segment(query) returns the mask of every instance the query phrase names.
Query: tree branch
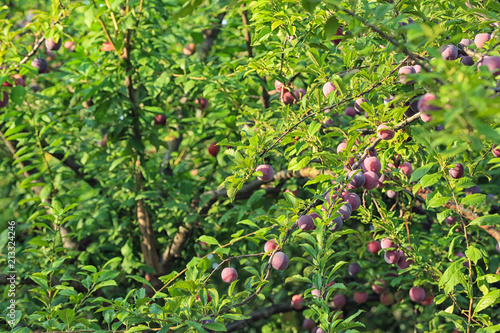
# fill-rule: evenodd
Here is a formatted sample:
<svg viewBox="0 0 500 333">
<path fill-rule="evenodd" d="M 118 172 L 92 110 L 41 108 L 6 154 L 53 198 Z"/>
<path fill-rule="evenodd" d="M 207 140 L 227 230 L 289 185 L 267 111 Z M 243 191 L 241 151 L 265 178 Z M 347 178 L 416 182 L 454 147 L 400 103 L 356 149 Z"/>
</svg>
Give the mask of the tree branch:
<svg viewBox="0 0 500 333">
<path fill-rule="evenodd" d="M 458 212 L 464 218 L 470 221 L 477 219 L 479 215 L 472 211 L 466 208 L 461 205 L 456 206 L 453 202 L 449 202 L 444 205 L 445 209 L 446 208 L 454 210 Z M 489 225 L 476 225 L 487 232 L 500 244 L 500 231 L 493 226 Z M 420 189 L 417 193 L 425 200 L 430 191 L 424 189 Z"/>
<path fill-rule="evenodd" d="M 233 322 L 226 326 L 227 332 L 235 332 L 260 320 L 269 318 L 274 315 L 280 313 L 285 313 L 294 311 L 299 313 L 308 309 L 309 307 L 304 305 L 302 309 L 298 310 L 294 309 L 290 303 L 279 303 L 255 311 L 247 315 L 252 318 Z M 380 295 L 374 294 L 369 294 L 368 296 L 367 303 L 380 303 Z M 353 298 L 347 298 L 344 308 L 355 307 L 361 306 L 355 302 Z M 337 309 L 332 306 L 329 307 L 332 309 Z"/>
</svg>

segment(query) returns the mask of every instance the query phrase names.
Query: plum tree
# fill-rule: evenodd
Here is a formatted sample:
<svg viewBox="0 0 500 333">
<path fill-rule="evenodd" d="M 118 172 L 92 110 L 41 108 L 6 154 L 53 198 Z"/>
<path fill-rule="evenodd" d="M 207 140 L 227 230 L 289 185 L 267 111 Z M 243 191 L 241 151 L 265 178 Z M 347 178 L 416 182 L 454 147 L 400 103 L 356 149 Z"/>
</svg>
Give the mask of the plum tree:
<svg viewBox="0 0 500 333">
<path fill-rule="evenodd" d="M 294 295 L 293 297 L 292 295 L 291 303 L 292 307 L 297 310 L 301 310 L 304 306 L 304 300 L 302 296 L 300 295 Z"/>
<path fill-rule="evenodd" d="M 46 38 L 45 43 L 46 47 L 48 50 L 55 51 L 59 50 L 62 44 L 62 40 L 60 39 L 56 42 L 51 38 L 47 39 Z"/>
<path fill-rule="evenodd" d="M 220 150 L 220 146 L 215 142 L 212 142 L 208 148 L 208 151 L 211 156 L 216 157 Z"/>
<path fill-rule="evenodd" d="M 37 69 L 39 74 L 46 73 L 48 69 L 48 65 L 46 60 L 42 58 L 36 58 L 31 62 L 31 66 L 36 68 Z"/>
<path fill-rule="evenodd" d="M 368 293 L 365 291 L 356 291 L 353 296 L 354 300 L 357 304 L 361 304 L 366 302 L 368 298 Z"/>
<path fill-rule="evenodd" d="M 257 166 L 256 171 L 261 172 L 262 174 L 262 176 L 257 176 L 258 179 L 262 181 L 267 182 L 271 180 L 274 176 L 274 171 L 271 165 L 265 164 L 263 165 L 261 165 Z"/>
<path fill-rule="evenodd" d="M 347 300 L 345 296 L 346 295 L 341 294 L 337 294 L 333 297 L 332 302 L 333 306 L 336 308 L 343 308 L 346 304 Z"/>
<path fill-rule="evenodd" d="M 354 276 L 358 275 L 361 271 L 361 267 L 359 263 L 350 263 L 348 267 L 348 269 L 349 275 Z"/>
<path fill-rule="evenodd" d="M 314 223 L 313 218 L 309 215 L 302 215 L 304 216 L 300 216 L 297 221 L 298 226 L 301 230 L 306 231 L 313 230 L 315 226 Z"/>
<path fill-rule="evenodd" d="M 414 80 L 409 80 L 407 75 L 416 74 L 415 68 L 411 66 L 404 66 L 400 68 L 398 72 L 400 82 L 403 84 L 408 85 L 414 84 Z"/>
<path fill-rule="evenodd" d="M 398 246 L 391 240 L 387 238 L 385 238 L 381 240 L 381 249 L 394 248 Z"/>
<path fill-rule="evenodd" d="M 369 252 L 375 254 L 376 254 L 382 249 L 381 244 L 379 241 L 375 240 L 370 242 L 369 242 L 367 246 Z"/>
<path fill-rule="evenodd" d="M 380 294 L 385 293 L 388 289 L 386 281 L 383 279 L 377 279 L 372 285 L 372 289 L 375 293 Z"/>
<path fill-rule="evenodd" d="M 393 304 L 394 302 L 394 296 L 393 294 L 389 292 L 385 292 L 380 295 L 380 302 L 382 305 L 389 306 Z"/>
<path fill-rule="evenodd" d="M 377 127 L 377 133 L 378 137 L 382 140 L 389 140 L 393 139 L 395 134 L 393 130 L 390 129 L 387 125 L 383 124 L 382 124 Z"/>
<path fill-rule="evenodd" d="M 235 268 L 229 267 L 227 267 L 222 270 L 221 275 L 222 280 L 227 283 L 231 283 L 237 280 L 238 278 L 238 274 Z"/>
<path fill-rule="evenodd" d="M 440 50 L 442 57 L 445 60 L 456 60 L 458 57 L 458 50 L 456 46 L 452 44 L 448 44 L 441 47 Z"/>
<path fill-rule="evenodd" d="M 196 45 L 193 43 L 188 43 L 183 47 L 182 51 L 184 55 L 189 56 L 193 55 L 196 51 Z"/>
<path fill-rule="evenodd" d="M 328 98 L 329 94 L 334 91 L 336 91 L 337 96 L 338 94 L 338 92 L 336 88 L 333 84 L 332 82 L 328 82 L 324 84 L 323 88 L 323 92 L 324 96 Z"/>
<path fill-rule="evenodd" d="M 99 1 L 67 2 L 26 0 L 8 1 L 0 19 L 2 28 L 0 82 L 0 161 L 2 204 L 0 226 L 16 231 L 16 252 L 28 254 L 17 262 L 16 327 L 0 323 L 0 331 L 93 331 L 105 328 L 123 332 L 131 327 L 167 327 L 172 331 L 297 331 L 304 318 L 310 318 L 315 332 L 357 331 L 385 331 L 449 332 L 456 324 L 463 331 L 483 331 L 495 326 L 495 275 L 499 264 L 495 247 L 500 237 L 497 224 L 500 150 L 490 147 L 499 142 L 499 79 L 498 9 L 494 1 L 445 2 L 391 1 L 244 1 L 237 6 L 225 2 Z M 420 302 L 401 300 L 413 286 L 424 288 L 427 297 Z M 345 303 L 346 323 L 331 298 L 340 293 L 356 298 Z M 65 277 L 94 282 L 99 288 L 86 287 Z M 9 249 L 4 246 L 0 261 L 6 267 Z M 45 59 L 46 70 L 36 64 L 34 59 Z M 448 256 L 461 250 L 469 258 Z M 160 308 L 169 315 L 159 318 L 155 313 Z M 126 310 L 116 300 L 127 299 Z M 244 320 L 240 313 L 260 321 Z"/>
<path fill-rule="evenodd" d="M 421 287 L 412 287 L 409 292 L 409 296 L 412 301 L 417 302 L 421 302 L 425 300 L 427 296 L 425 290 Z"/>
<path fill-rule="evenodd" d="M 371 156 L 373 157 L 368 157 L 364 160 L 362 165 L 365 172 L 370 171 L 377 173 L 375 174 L 380 174 L 381 170 L 381 163 L 377 156 Z"/>
<path fill-rule="evenodd" d="M 348 187 L 352 189 L 358 188 L 364 185 L 365 181 L 365 177 L 364 173 L 360 170 L 353 170 L 348 173 L 347 178 L 349 181 Z"/>
<path fill-rule="evenodd" d="M 289 261 L 289 260 L 288 256 L 284 253 L 280 251 L 281 252 L 276 252 L 272 258 L 272 267 L 277 270 L 282 271 L 280 270 L 284 270 L 288 267 Z"/>
<path fill-rule="evenodd" d="M 269 252 L 275 250 L 278 246 L 275 240 L 274 239 L 270 239 L 272 240 L 267 241 L 264 246 L 264 252 Z"/>
<path fill-rule="evenodd" d="M 478 67 L 485 66 L 487 67 L 491 74 L 495 77 L 500 75 L 500 57 L 498 56 L 487 56 L 481 59 L 478 63 Z"/>
<path fill-rule="evenodd" d="M 478 49 L 483 48 L 484 44 L 491 39 L 491 35 L 488 33 L 479 33 L 475 36 L 474 41 L 474 43 Z"/>
<path fill-rule="evenodd" d="M 411 163 L 407 162 L 404 162 L 400 167 L 401 171 L 408 177 L 410 177 L 413 172 L 413 169 Z"/>
<path fill-rule="evenodd" d="M 379 178 L 377 174 L 377 173 L 370 171 L 364 173 L 365 179 L 363 186 L 366 190 L 372 190 L 376 188 L 378 186 L 379 182 Z"/>
<path fill-rule="evenodd" d="M 460 163 L 456 163 L 454 168 L 450 168 L 448 171 L 450 176 L 455 179 L 459 179 L 463 177 L 464 173 L 464 168 L 462 164 Z"/>
</svg>

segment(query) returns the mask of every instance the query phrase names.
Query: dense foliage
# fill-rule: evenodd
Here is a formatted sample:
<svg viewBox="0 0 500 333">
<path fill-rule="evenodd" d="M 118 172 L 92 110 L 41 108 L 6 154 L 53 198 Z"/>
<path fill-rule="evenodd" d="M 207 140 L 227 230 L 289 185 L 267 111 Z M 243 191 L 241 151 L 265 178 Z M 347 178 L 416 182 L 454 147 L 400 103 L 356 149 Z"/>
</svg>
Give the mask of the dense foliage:
<svg viewBox="0 0 500 333">
<path fill-rule="evenodd" d="M 210 331 L 281 332 L 495 332 L 500 330 L 499 190 L 500 182 L 500 83 L 500 4 L 496 1 L 413 1 L 257 0 L 253 1 L 147 0 L 8 0 L 0 6 L 0 144 L 1 238 L 2 330 L 17 332 L 138 332 L 205 332 Z"/>
</svg>

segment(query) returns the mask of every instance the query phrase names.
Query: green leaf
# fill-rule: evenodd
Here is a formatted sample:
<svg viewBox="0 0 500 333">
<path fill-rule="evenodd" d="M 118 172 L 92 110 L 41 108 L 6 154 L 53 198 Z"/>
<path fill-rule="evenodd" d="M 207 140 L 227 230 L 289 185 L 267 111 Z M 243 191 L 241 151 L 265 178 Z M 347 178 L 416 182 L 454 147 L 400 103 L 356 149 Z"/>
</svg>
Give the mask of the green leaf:
<svg viewBox="0 0 500 333">
<path fill-rule="evenodd" d="M 337 18 L 338 17 L 332 16 L 329 18 L 328 18 L 325 24 L 324 30 L 325 36 L 327 39 L 331 39 L 331 37 L 335 36 L 337 32 L 337 30 L 339 26 L 339 22 Z"/>
<path fill-rule="evenodd" d="M 466 257 L 473 261 L 475 265 L 477 265 L 478 260 L 482 258 L 483 256 L 481 252 L 478 248 L 474 247 L 474 245 L 470 245 L 468 249 L 465 252 Z"/>
<path fill-rule="evenodd" d="M 430 208 L 438 207 L 442 206 L 452 199 L 449 197 L 439 197 L 438 195 L 434 195 L 427 203 L 427 206 Z"/>
<path fill-rule="evenodd" d="M 304 156 L 300 157 L 293 157 L 288 166 L 288 170 L 295 171 L 301 170 L 302 169 L 308 165 L 311 159 L 311 157 L 309 156 Z"/>
<path fill-rule="evenodd" d="M 85 10 L 84 21 L 88 28 L 90 28 L 98 12 L 98 8 L 97 10 L 93 5 L 89 5 Z"/>
<path fill-rule="evenodd" d="M 467 206 L 471 205 L 473 206 L 477 206 L 484 203 L 486 199 L 486 195 L 485 194 L 475 193 L 477 194 L 468 195 L 463 198 L 460 203 L 462 205 Z"/>
<path fill-rule="evenodd" d="M 221 323 L 215 322 L 211 323 L 208 323 L 203 326 L 206 328 L 215 331 L 223 331 L 223 332 L 227 331 L 226 327 Z"/>
<path fill-rule="evenodd" d="M 204 242 L 210 245 L 219 245 L 219 242 L 213 237 L 205 235 L 203 235 L 198 238 L 199 243 L 200 242 Z"/>
<path fill-rule="evenodd" d="M 285 280 L 285 283 L 295 282 L 306 283 L 312 283 L 312 282 L 309 278 L 299 275 L 293 275 L 295 276 L 289 277 Z"/>
<path fill-rule="evenodd" d="M 481 225 L 479 226 L 488 225 L 493 225 L 500 224 L 500 217 L 498 214 L 494 214 L 492 215 L 488 215 L 476 218 L 475 220 L 471 221 L 469 225 Z"/>
<path fill-rule="evenodd" d="M 457 327 L 460 331 L 464 331 L 463 327 L 467 324 L 464 318 L 461 317 L 452 313 L 449 313 L 445 311 L 441 311 L 437 313 L 437 315 L 442 316 L 446 318 L 451 320 Z"/>
<path fill-rule="evenodd" d="M 186 2 L 183 6 L 178 12 L 174 14 L 174 20 L 184 17 L 190 14 L 203 3 L 203 0 L 193 0 Z"/>
<path fill-rule="evenodd" d="M 413 171 L 413 172 L 409 181 L 410 183 L 418 180 L 428 173 L 428 171 L 436 164 L 434 163 L 429 163 L 431 164 L 427 164 Z"/>
<path fill-rule="evenodd" d="M 57 311 L 57 314 L 61 320 L 65 323 L 67 327 L 70 327 L 70 325 L 75 315 L 75 311 L 72 309 L 65 309 Z"/>
<path fill-rule="evenodd" d="M 479 300 L 474 310 L 474 315 L 475 315 L 481 311 L 495 304 L 500 297 L 500 290 L 498 289 L 497 289 L 490 292 Z"/>
<path fill-rule="evenodd" d="M 24 87 L 20 85 L 17 85 L 12 89 L 10 97 L 16 105 L 21 106 L 23 102 L 26 92 Z"/>
<path fill-rule="evenodd" d="M 127 157 L 126 155 L 125 157 L 121 157 L 113 161 L 110 166 L 108 171 L 112 171 L 113 170 L 119 165 L 123 163 L 123 162 Z"/>
<path fill-rule="evenodd" d="M 130 275 L 125 276 L 133 279 L 139 282 L 148 286 L 152 289 L 155 290 L 149 281 L 148 281 L 144 278 L 140 276 Z"/>
<path fill-rule="evenodd" d="M 96 285 L 93 289 L 93 291 L 95 291 L 101 288 L 109 286 L 117 286 L 117 283 L 113 280 L 107 280 L 109 281 L 104 281 Z"/>
<path fill-rule="evenodd" d="M 93 273 L 96 273 L 97 272 L 97 268 L 95 266 L 89 265 L 85 265 L 87 266 L 84 266 L 80 269 L 84 270 L 89 271 Z"/>
<path fill-rule="evenodd" d="M 430 174 L 425 175 L 420 179 L 420 183 L 423 188 L 431 186 L 438 182 L 441 177 L 441 175 L 440 173 L 436 173 L 428 175 Z"/>
<path fill-rule="evenodd" d="M 309 12 L 309 13 L 313 13 L 316 7 L 320 2 L 320 0 L 301 0 L 301 3 L 305 10 Z"/>
<path fill-rule="evenodd" d="M 467 290 L 467 284 L 465 274 L 461 271 L 465 269 L 463 265 L 463 260 L 458 260 L 452 263 L 445 272 L 444 272 L 439 281 L 440 286 L 444 286 L 444 292 L 447 294 L 453 291 L 454 287 L 458 284 L 462 284 Z"/>
</svg>

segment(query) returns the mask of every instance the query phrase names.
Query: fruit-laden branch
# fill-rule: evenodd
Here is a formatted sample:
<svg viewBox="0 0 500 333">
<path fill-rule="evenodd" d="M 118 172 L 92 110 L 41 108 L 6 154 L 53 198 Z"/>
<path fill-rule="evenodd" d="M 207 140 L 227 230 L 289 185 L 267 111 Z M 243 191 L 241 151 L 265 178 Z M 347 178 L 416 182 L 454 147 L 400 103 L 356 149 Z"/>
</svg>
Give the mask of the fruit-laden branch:
<svg viewBox="0 0 500 333">
<path fill-rule="evenodd" d="M 386 34 L 378 28 L 373 25 L 369 23 L 363 18 L 351 11 L 347 9 L 343 8 L 336 8 L 344 12 L 350 16 L 356 19 L 364 25 L 369 28 L 376 32 L 379 36 L 388 41 L 392 44 L 397 48 L 398 48 L 406 55 L 414 61 L 414 63 L 420 65 L 424 71 L 428 72 L 431 71 L 427 68 L 427 64 L 421 62 L 418 56 L 408 50 L 407 46 L 402 45 L 392 37 Z"/>
<path fill-rule="evenodd" d="M 193 224 L 187 224 L 183 226 L 180 226 L 171 244 L 164 252 L 162 256 L 162 264 L 163 272 L 170 272 L 173 261 L 181 256 L 182 252 L 186 243 L 190 237 L 193 231 Z M 279 185 L 275 187 L 263 187 L 267 195 L 276 193 L 280 191 L 285 181 L 294 178 L 314 178 L 323 172 L 310 168 L 306 168 L 299 171 L 295 171 L 283 170 L 276 173 L 273 178 L 273 181 L 280 181 Z M 228 198 L 227 190 L 225 189 L 204 192 L 201 196 L 211 196 L 209 200 L 200 210 L 200 215 L 205 215 L 213 204 L 222 198 Z M 260 189 L 265 182 L 259 180 L 255 180 L 245 185 L 236 195 L 235 200 L 241 200 L 248 199 L 256 190 Z"/>
<path fill-rule="evenodd" d="M 287 130 L 277 139 L 271 144 L 271 146 L 260 153 L 260 158 L 266 154 L 270 151 L 288 134 L 306 120 L 315 116 L 321 111 L 326 111 L 326 110 L 335 108 L 346 103 L 352 102 L 357 98 L 365 95 L 372 91 L 379 86 L 390 77 L 404 65 L 409 57 L 405 57 L 394 69 L 390 71 L 388 75 L 364 91 L 356 95 L 349 98 L 344 99 L 330 106 L 325 107 L 318 111 L 310 113 L 297 122 L 293 125 Z"/>
<path fill-rule="evenodd" d="M 267 272 L 264 279 L 267 283 L 262 284 L 257 290 L 243 301 L 225 309 L 218 313 L 220 314 L 228 312 L 231 309 L 239 307 L 247 303 L 252 299 L 257 296 L 269 281 L 269 278 L 271 274 L 272 268 L 271 262 L 274 256 L 277 251 L 281 251 L 281 247 L 277 247 L 272 253 L 270 258 L 266 264 L 267 268 Z M 369 147 L 365 149 L 365 153 L 353 164 L 352 170 L 358 169 L 364 159 L 368 154 L 371 151 L 376 147 L 381 140 L 375 140 Z M 395 126 L 394 130 L 403 128 L 409 124 L 417 119 L 419 119 L 420 113 L 418 113 L 413 116 Z M 299 214 L 299 218 L 302 216 L 307 214 L 310 210 L 316 206 L 320 205 L 323 201 L 319 199 L 316 199 L 310 204 Z M 283 240 L 284 245 L 292 233 L 297 227 L 297 223 L 294 223 L 290 229 L 289 228 Z M 328 191 L 324 193 L 321 195 L 323 196 L 327 195 Z"/>
<path fill-rule="evenodd" d="M 301 312 L 309 308 L 306 306 L 299 310 L 294 309 L 290 303 L 280 303 L 255 311 L 248 315 L 252 318 L 233 322 L 226 326 L 227 332 L 234 332 L 239 330 L 254 323 L 259 320 L 269 318 L 275 314 L 291 312 Z M 380 295 L 374 294 L 369 294 L 368 297 L 367 302 L 371 303 L 374 302 L 380 303 Z M 355 302 L 353 298 L 347 298 L 346 304 L 343 308 L 354 307 L 359 307 L 359 304 Z M 337 309 L 331 306 L 330 309 Z"/>
<path fill-rule="evenodd" d="M 34 45 L 32 50 L 19 62 L 19 65 L 21 65 L 27 62 L 38 50 L 45 40 L 45 38 L 43 35 Z M 67 16 L 63 16 L 63 12 L 61 11 L 58 16 L 58 18 L 54 25 L 57 24 L 63 20 Z"/>
<path fill-rule="evenodd" d="M 275 173 L 271 181 L 285 181 L 292 178 L 314 178 L 324 172 L 311 168 L 305 168 L 298 171 L 282 170 Z M 227 190 L 224 188 L 222 189 L 209 191 L 202 194 L 201 197 L 210 196 L 209 200 L 200 210 L 200 214 L 203 215 L 207 213 L 210 208 L 215 202 L 221 198 L 228 198 Z M 244 185 L 240 191 L 238 191 L 235 197 L 235 200 L 240 200 L 248 198 L 258 189 L 267 182 L 259 180 L 255 180 Z M 272 188 L 266 188 L 266 191 L 272 191 Z"/>
<path fill-rule="evenodd" d="M 470 221 L 476 220 L 479 216 L 474 212 L 460 205 L 457 207 L 453 202 L 449 202 L 444 205 L 445 209 L 446 208 L 457 211 L 462 217 Z M 493 226 L 489 225 L 477 225 L 481 228 L 487 232 L 500 244 L 500 231 Z M 424 201 L 430 192 L 431 191 L 421 189 L 417 193 L 421 196 Z"/>
</svg>

